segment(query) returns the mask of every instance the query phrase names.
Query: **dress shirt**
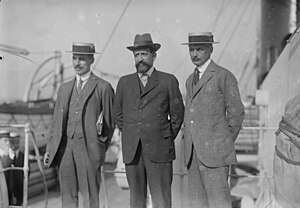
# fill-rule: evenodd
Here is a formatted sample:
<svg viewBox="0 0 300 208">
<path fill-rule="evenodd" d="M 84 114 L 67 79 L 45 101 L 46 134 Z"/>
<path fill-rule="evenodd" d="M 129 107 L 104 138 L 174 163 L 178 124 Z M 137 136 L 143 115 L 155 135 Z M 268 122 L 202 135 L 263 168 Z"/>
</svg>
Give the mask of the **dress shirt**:
<svg viewBox="0 0 300 208">
<path fill-rule="evenodd" d="M 205 63 L 198 67 L 197 67 L 200 73 L 199 74 L 199 80 L 200 80 L 203 74 L 207 68 L 211 61 L 211 59 L 208 59 Z"/>
<path fill-rule="evenodd" d="M 10 159 L 13 160 L 14 160 L 15 157 L 18 157 L 19 151 L 19 150 L 14 151 L 10 148 L 9 147 L 8 154 Z"/>
<path fill-rule="evenodd" d="M 154 69 L 153 65 L 147 72 L 143 73 L 138 73 L 139 78 L 140 78 L 145 74 L 146 74 L 150 77 L 154 70 Z"/>
<path fill-rule="evenodd" d="M 141 77 L 148 76 L 148 80 L 149 78 L 153 72 L 154 71 L 154 67 L 152 66 L 147 72 L 143 73 L 138 73 L 138 75 L 140 79 L 144 86 L 146 85 L 147 81 L 143 80 L 143 78 Z"/>
<path fill-rule="evenodd" d="M 77 73 L 76 76 L 77 85 L 78 87 L 79 79 L 83 80 L 82 81 L 82 85 L 81 90 L 87 82 L 91 74 L 91 71 L 90 71 L 85 74 L 81 76 L 80 77 Z"/>
</svg>

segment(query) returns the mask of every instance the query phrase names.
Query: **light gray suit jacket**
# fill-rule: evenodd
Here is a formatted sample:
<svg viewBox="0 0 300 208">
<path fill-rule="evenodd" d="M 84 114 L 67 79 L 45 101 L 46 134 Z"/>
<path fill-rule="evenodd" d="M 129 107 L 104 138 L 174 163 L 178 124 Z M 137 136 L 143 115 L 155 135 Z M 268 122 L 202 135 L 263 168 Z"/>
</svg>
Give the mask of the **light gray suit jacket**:
<svg viewBox="0 0 300 208">
<path fill-rule="evenodd" d="M 244 116 L 244 107 L 241 100 L 236 79 L 232 73 L 211 61 L 211 62 L 195 87 L 193 84 L 193 73 L 189 76 L 186 82 L 186 101 L 185 105 L 184 134 L 185 165 L 187 165 L 190 159 L 193 145 L 198 157 L 202 163 L 209 167 L 219 167 L 236 163 L 236 156 L 234 148 L 234 142 L 236 139 L 242 124 Z"/>
</svg>

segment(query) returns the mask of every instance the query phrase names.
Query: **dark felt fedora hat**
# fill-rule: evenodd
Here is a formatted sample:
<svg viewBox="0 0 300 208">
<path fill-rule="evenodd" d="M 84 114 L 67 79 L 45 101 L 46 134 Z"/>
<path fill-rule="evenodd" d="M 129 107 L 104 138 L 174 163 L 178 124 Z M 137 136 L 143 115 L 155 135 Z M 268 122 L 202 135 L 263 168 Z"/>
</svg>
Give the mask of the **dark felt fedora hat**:
<svg viewBox="0 0 300 208">
<path fill-rule="evenodd" d="M 201 44 L 213 44 L 218 43 L 220 42 L 215 42 L 213 36 L 211 32 L 203 32 L 199 33 L 189 33 L 188 38 L 188 43 L 182 43 L 182 45 L 186 45 Z"/>
<path fill-rule="evenodd" d="M 95 52 L 95 45 L 92 43 L 76 42 L 74 43 L 73 43 L 72 47 L 72 51 L 65 51 L 67 52 L 77 54 L 100 54 L 97 52 Z"/>
<path fill-rule="evenodd" d="M 134 44 L 133 46 L 129 46 L 126 48 L 132 51 L 137 50 L 135 49 L 148 48 L 153 49 L 155 51 L 159 50 L 161 46 L 161 45 L 157 43 L 153 43 L 151 36 L 149 33 L 147 33 L 140 35 L 141 34 L 137 34 L 134 39 Z"/>
</svg>

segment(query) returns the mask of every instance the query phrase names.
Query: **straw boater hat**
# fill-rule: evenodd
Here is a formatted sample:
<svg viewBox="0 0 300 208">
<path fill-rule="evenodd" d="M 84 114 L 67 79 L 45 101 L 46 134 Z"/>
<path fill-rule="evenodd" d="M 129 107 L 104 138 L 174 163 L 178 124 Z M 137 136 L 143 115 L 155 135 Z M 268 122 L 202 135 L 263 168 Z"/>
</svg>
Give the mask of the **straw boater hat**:
<svg viewBox="0 0 300 208">
<path fill-rule="evenodd" d="M 72 47 L 72 51 L 65 51 L 67 52 L 75 54 L 100 54 L 97 52 L 95 52 L 95 45 L 92 43 L 76 42 L 74 43 L 73 43 Z"/>
<path fill-rule="evenodd" d="M 146 48 L 150 48 L 155 51 L 159 50 L 161 46 L 161 45 L 157 43 L 153 43 L 151 36 L 149 33 L 146 33 L 141 35 L 137 34 L 134 39 L 134 44 L 133 46 L 129 46 L 126 48 L 132 51 L 133 51 L 137 49 Z"/>
<path fill-rule="evenodd" d="M 211 32 L 203 32 L 199 33 L 189 33 L 188 36 L 188 41 L 190 42 L 186 43 L 182 43 L 182 45 L 186 45 L 203 44 L 211 44 L 220 43 L 218 42 L 214 42 L 213 36 Z"/>
</svg>

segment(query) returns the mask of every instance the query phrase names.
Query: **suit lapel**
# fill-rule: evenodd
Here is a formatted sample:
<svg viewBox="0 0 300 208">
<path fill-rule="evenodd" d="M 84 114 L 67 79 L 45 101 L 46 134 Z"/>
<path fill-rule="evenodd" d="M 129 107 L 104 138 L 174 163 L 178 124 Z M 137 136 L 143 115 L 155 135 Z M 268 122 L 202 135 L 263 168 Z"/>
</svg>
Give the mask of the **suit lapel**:
<svg viewBox="0 0 300 208">
<path fill-rule="evenodd" d="M 188 95 L 186 95 L 190 97 L 188 98 L 192 98 L 192 96 L 193 92 L 192 94 L 193 88 L 193 74 L 195 73 L 193 73 L 188 77 L 186 85 L 187 89 L 187 91 Z"/>
<path fill-rule="evenodd" d="M 63 89 L 64 89 L 64 93 L 63 91 L 62 96 L 64 97 L 60 98 L 64 101 L 62 101 L 63 105 L 63 119 L 62 123 L 63 127 L 62 130 L 63 130 L 66 124 L 67 117 L 69 106 L 70 101 L 72 93 L 76 79 L 75 78 L 70 81 L 66 83 Z"/>
<path fill-rule="evenodd" d="M 73 89 L 74 89 L 74 84 L 76 83 L 76 79 L 74 77 L 74 79 L 67 83 L 64 89 L 64 93 L 62 93 L 64 101 L 63 104 L 64 120 L 65 120 L 69 108 L 69 104 Z M 90 77 L 86 84 L 85 85 L 83 91 L 82 89 L 83 97 L 83 102 L 85 103 L 87 99 L 92 92 L 95 87 L 96 87 L 97 83 L 97 77 L 92 73 L 91 73 Z"/>
<path fill-rule="evenodd" d="M 74 78 L 74 79 L 66 83 L 63 89 L 64 90 L 62 93 L 63 107 L 63 119 L 62 124 L 63 122 L 62 132 L 64 128 L 65 129 L 66 122 L 67 120 L 67 116 L 69 109 L 69 105 L 73 89 L 74 89 L 74 85 L 76 82 L 76 78 Z M 84 87 L 85 88 L 82 92 L 84 97 L 83 96 L 83 100 L 84 104 L 91 93 L 96 86 L 97 84 L 96 78 L 97 80 L 97 78 L 92 72 L 88 81 Z M 63 133 L 61 132 L 60 132 L 61 134 Z"/>
<path fill-rule="evenodd" d="M 139 78 L 137 73 L 135 73 L 131 75 L 129 81 L 128 85 L 129 83 L 129 85 L 136 94 L 138 96 L 140 96 L 140 91 L 139 82 Z"/>
<path fill-rule="evenodd" d="M 67 82 L 64 88 L 64 93 L 62 93 L 63 97 L 62 100 L 63 98 L 63 105 L 64 119 L 67 115 L 68 109 L 69 108 L 69 104 L 71 96 L 74 86 L 75 80 L 76 80 L 75 78 L 69 82 Z"/>
<path fill-rule="evenodd" d="M 211 61 L 211 62 L 208 66 L 204 73 L 199 81 L 196 86 L 192 86 L 193 92 L 193 99 L 196 95 L 201 89 L 204 85 L 206 83 L 209 81 L 215 72 L 215 65 L 213 61 Z"/>
<path fill-rule="evenodd" d="M 141 96 L 143 96 L 153 89 L 153 88 L 157 86 L 159 82 L 158 75 L 157 71 L 156 70 L 155 68 L 154 71 L 153 71 L 151 76 L 149 77 L 146 85 L 143 91 L 142 92 Z"/>
<path fill-rule="evenodd" d="M 87 82 L 84 87 L 85 88 L 81 91 L 83 94 L 83 100 L 84 106 L 88 98 L 93 91 L 97 84 L 97 78 L 92 72 Z"/>
</svg>

